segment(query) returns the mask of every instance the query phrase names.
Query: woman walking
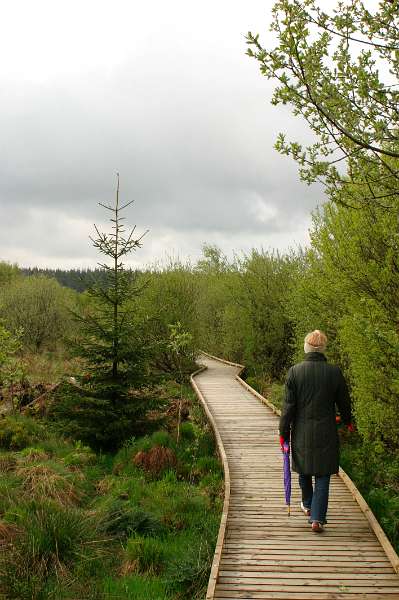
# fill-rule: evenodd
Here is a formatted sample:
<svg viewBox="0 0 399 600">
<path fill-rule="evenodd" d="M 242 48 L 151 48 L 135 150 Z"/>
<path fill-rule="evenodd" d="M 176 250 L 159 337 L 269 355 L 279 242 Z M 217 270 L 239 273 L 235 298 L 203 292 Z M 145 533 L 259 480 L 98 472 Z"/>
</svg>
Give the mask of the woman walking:
<svg viewBox="0 0 399 600">
<path fill-rule="evenodd" d="M 336 405 L 340 413 L 342 421 L 352 432 L 350 400 L 345 380 L 339 367 L 328 363 L 324 354 L 327 342 L 327 338 L 323 332 L 316 330 L 306 335 L 304 345 L 305 357 L 303 361 L 290 368 L 287 375 L 285 390 L 285 397 L 280 422 L 280 444 L 291 441 L 292 453 L 292 469 L 299 474 L 299 482 L 302 492 L 301 508 L 309 519 L 313 532 L 322 533 L 326 518 L 328 503 L 330 476 L 339 471 L 339 443 L 336 422 Z M 314 476 L 314 488 L 312 478 Z"/>
</svg>

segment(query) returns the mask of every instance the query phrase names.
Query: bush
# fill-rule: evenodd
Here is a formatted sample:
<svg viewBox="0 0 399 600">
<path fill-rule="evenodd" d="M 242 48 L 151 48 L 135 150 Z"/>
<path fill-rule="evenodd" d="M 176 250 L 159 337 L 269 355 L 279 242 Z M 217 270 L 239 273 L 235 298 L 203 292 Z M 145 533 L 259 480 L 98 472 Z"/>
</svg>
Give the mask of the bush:
<svg viewBox="0 0 399 600">
<path fill-rule="evenodd" d="M 166 555 L 163 543 L 159 539 L 147 537 L 135 536 L 128 540 L 126 548 L 126 552 L 127 558 L 130 563 L 134 563 L 134 568 L 136 568 L 138 572 L 143 573 L 156 574 L 161 572 L 165 565 Z"/>
<path fill-rule="evenodd" d="M 341 435 L 341 465 L 347 473 L 353 479 L 397 551 L 399 551 L 399 458 L 395 452 L 391 453 L 387 452 L 382 442 L 371 443 L 362 441 L 360 436 L 352 434 L 348 440 Z"/>
<path fill-rule="evenodd" d="M 28 447 L 22 450 L 21 450 L 18 456 L 18 460 L 20 464 L 30 464 L 36 462 L 41 462 L 46 461 L 51 457 L 43 448 L 39 447 Z"/>
<path fill-rule="evenodd" d="M 31 445 L 36 442 L 46 437 L 45 427 L 41 424 L 28 417 L 24 417 L 20 416 L 16 417 L 10 416 L 0 418 L 0 448 L 19 450 Z"/>
<path fill-rule="evenodd" d="M 79 441 L 75 443 L 75 447 L 73 451 L 66 455 L 63 459 L 64 464 L 67 466 L 83 466 L 94 465 L 97 459 L 96 454 L 87 446 L 83 446 Z"/>
<path fill-rule="evenodd" d="M 10 471 L 6 473 L 1 473 L 0 480 L 0 516 L 7 512 L 10 507 L 16 504 L 20 495 L 20 479 L 16 476 L 14 472 Z"/>
<path fill-rule="evenodd" d="M 107 578 L 104 583 L 103 594 L 99 598 L 103 599 L 134 600 L 141 600 L 145 599 L 152 600 L 171 600 L 175 598 L 175 595 L 171 596 L 165 588 L 165 584 L 163 580 L 153 576 L 136 574 L 131 574 L 131 569 L 128 563 L 125 566 L 126 574 L 130 576 L 116 579 Z M 121 574 L 124 575 L 123 571 Z"/>
<path fill-rule="evenodd" d="M 284 384 L 276 383 L 271 384 L 269 392 L 267 397 L 273 405 L 277 408 L 281 410 L 283 403 L 284 398 L 285 388 Z"/>
<path fill-rule="evenodd" d="M 161 446 L 166 448 L 175 449 L 175 443 L 172 437 L 168 432 L 164 431 L 157 431 L 152 434 L 149 439 L 150 444 L 148 448 L 149 449 L 155 446 Z"/>
<path fill-rule="evenodd" d="M 7 553 L 0 556 L 0 589 L 6 598 L 18 600 L 30 600 L 34 598 L 47 597 L 47 595 L 41 596 L 48 579 L 54 576 L 62 576 L 83 553 L 87 553 L 86 547 L 96 537 L 97 529 L 93 517 L 75 509 L 62 507 L 53 501 L 43 500 L 23 503 L 7 512 L 4 518 L 6 522 L 14 524 L 19 529 L 19 534 L 14 537 L 12 546 Z"/>
<path fill-rule="evenodd" d="M 76 485 L 76 477 L 70 472 L 66 472 L 62 466 L 54 462 L 45 464 L 33 464 L 26 466 L 21 466 L 16 469 L 15 473 L 21 480 L 23 490 L 28 497 L 40 499 L 45 498 L 52 499 L 63 505 L 71 505 L 75 504 L 79 501 L 80 497 L 79 489 Z"/>
<path fill-rule="evenodd" d="M 138 452 L 134 458 L 134 464 L 142 468 L 148 474 L 154 477 L 159 477 L 166 471 L 177 466 L 177 462 L 176 455 L 172 449 L 159 446 L 155 446 L 146 452 L 142 451 Z"/>
<path fill-rule="evenodd" d="M 120 390 L 120 396 L 115 389 L 107 388 L 110 395 L 106 396 L 106 390 L 95 397 L 89 389 L 83 389 L 65 384 L 60 386 L 54 394 L 54 400 L 49 408 L 48 418 L 56 423 L 62 433 L 82 442 L 94 449 L 112 451 L 123 445 L 124 441 L 141 431 L 145 414 L 151 407 L 146 398 Z"/>
<path fill-rule="evenodd" d="M 224 483 L 219 474 L 211 473 L 202 478 L 199 484 L 200 488 L 204 490 L 212 502 L 215 502 L 217 498 L 223 499 L 224 489 Z"/>
<path fill-rule="evenodd" d="M 183 597 L 192 600 L 202 600 L 205 595 L 214 553 L 214 549 L 213 544 L 206 539 L 201 545 L 188 546 L 187 551 L 181 556 L 177 557 L 170 562 L 167 569 L 168 587 L 175 592 L 179 592 L 183 591 Z"/>
<path fill-rule="evenodd" d="M 213 456 L 216 451 L 216 444 L 214 436 L 211 431 L 205 431 L 199 436 L 198 441 L 198 457 L 209 456 Z"/>
<path fill-rule="evenodd" d="M 106 532 L 119 536 L 123 535 L 128 536 L 134 533 L 144 536 L 159 535 L 162 531 L 162 525 L 155 515 L 140 508 L 130 505 L 132 504 L 119 498 L 115 498 L 107 508 L 106 512 L 103 516 Z"/>
<path fill-rule="evenodd" d="M 223 469 L 221 463 L 216 457 L 212 456 L 207 456 L 199 458 L 195 465 L 195 471 L 201 475 L 205 475 L 209 473 L 213 473 L 219 475 L 221 478 L 223 474 Z"/>
<path fill-rule="evenodd" d="M 12 471 L 16 466 L 17 462 L 15 456 L 11 454 L 4 453 L 0 454 L 0 473 L 3 474 Z"/>
<path fill-rule="evenodd" d="M 24 345 L 36 351 L 46 347 L 54 349 L 64 335 L 70 332 L 72 325 L 71 314 L 69 308 L 73 305 L 74 294 L 69 290 L 59 285 L 57 281 L 43 276 L 35 276 L 18 278 L 8 286 L 4 287 L 0 290 L 1 308 L 1 316 L 10 330 L 14 332 L 21 328 L 23 332 L 23 339 Z"/>
<path fill-rule="evenodd" d="M 194 427 L 192 423 L 188 422 L 183 422 L 180 427 L 180 435 L 183 440 L 190 440 L 188 441 L 194 440 L 196 436 L 196 432 Z"/>
</svg>

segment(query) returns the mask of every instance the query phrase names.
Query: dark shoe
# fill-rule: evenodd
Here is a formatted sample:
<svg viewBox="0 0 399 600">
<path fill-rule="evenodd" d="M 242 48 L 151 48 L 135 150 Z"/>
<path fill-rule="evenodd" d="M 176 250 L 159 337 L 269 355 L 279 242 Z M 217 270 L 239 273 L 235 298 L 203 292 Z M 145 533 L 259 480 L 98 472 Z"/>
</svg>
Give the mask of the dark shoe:
<svg viewBox="0 0 399 600">
<path fill-rule="evenodd" d="M 323 529 L 323 524 L 317 521 L 313 521 L 311 527 L 312 527 L 312 531 L 317 533 L 321 533 L 322 532 L 324 528 Z"/>
</svg>

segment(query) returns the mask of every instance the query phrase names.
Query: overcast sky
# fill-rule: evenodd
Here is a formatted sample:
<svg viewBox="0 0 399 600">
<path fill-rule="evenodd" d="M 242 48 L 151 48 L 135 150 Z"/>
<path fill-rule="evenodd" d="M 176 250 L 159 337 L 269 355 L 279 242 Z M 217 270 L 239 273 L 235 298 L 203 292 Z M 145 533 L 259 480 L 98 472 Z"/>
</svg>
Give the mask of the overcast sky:
<svg viewBox="0 0 399 600">
<path fill-rule="evenodd" d="M 83 267 L 97 264 L 97 256 L 88 239 L 95 223 L 102 225 L 107 217 L 97 202 L 113 202 L 117 170 L 121 176 L 121 201 L 136 200 L 126 212 L 127 222 L 137 225 L 138 232 L 150 229 L 142 249 L 135 254 L 132 263 L 142 265 L 173 255 L 196 260 L 204 243 L 218 244 L 227 254 L 256 247 L 285 249 L 306 242 L 311 210 L 324 199 L 321 190 L 298 182 L 297 167 L 289 158 L 281 157 L 273 148 L 278 131 L 286 131 L 299 138 L 306 134 L 305 124 L 290 116 L 289 109 L 269 105 L 273 85 L 260 75 L 256 62 L 246 56 L 245 32 L 259 32 L 266 42 L 272 4 L 271 0 L 204 0 L 200 2 L 117 0 L 14 0 L 3 3 L 0 27 L 1 76 L 0 145 L 0 260 L 16 262 L 22 266 Z"/>
</svg>

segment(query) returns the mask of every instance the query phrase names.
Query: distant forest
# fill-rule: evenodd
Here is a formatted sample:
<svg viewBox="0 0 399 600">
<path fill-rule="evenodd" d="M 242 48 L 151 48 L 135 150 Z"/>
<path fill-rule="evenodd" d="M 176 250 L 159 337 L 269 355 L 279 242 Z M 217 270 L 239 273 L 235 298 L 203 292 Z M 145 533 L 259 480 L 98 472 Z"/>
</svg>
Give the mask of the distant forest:
<svg viewBox="0 0 399 600">
<path fill-rule="evenodd" d="M 84 292 L 95 281 L 101 281 L 104 275 L 104 270 L 99 268 L 91 269 L 73 269 L 69 270 L 57 269 L 45 269 L 35 267 L 33 268 L 21 268 L 20 271 L 26 276 L 32 276 L 43 275 L 47 277 L 55 278 L 60 285 L 74 290 L 78 292 Z"/>
</svg>

